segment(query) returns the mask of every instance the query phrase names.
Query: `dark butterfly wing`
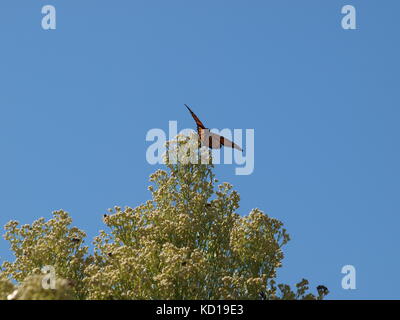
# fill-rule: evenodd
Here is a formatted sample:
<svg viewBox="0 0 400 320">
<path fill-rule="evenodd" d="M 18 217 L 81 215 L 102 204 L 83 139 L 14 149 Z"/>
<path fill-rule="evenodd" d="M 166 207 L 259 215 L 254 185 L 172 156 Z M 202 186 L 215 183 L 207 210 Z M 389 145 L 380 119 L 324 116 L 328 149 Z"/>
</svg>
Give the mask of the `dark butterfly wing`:
<svg viewBox="0 0 400 320">
<path fill-rule="evenodd" d="M 200 136 L 200 132 L 199 128 L 204 129 L 205 129 L 205 126 L 203 124 L 190 108 L 185 104 L 186 108 L 188 109 L 196 123 L 197 127 L 197 130 Z"/>
<path fill-rule="evenodd" d="M 243 149 L 241 148 L 236 144 L 228 139 L 224 137 L 220 136 L 220 141 L 221 145 L 224 145 L 226 147 L 230 147 L 238 150 L 243 152 Z"/>
</svg>

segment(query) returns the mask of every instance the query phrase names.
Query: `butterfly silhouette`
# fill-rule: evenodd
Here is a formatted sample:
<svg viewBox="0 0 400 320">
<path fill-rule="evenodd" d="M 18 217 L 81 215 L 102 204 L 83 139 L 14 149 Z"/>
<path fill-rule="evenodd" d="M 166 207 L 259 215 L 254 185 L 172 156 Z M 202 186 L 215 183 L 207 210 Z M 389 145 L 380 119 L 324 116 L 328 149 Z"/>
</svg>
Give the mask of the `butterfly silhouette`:
<svg viewBox="0 0 400 320">
<path fill-rule="evenodd" d="M 200 138 L 202 145 L 206 146 L 213 149 L 219 149 L 223 146 L 233 148 L 243 152 L 243 149 L 233 142 L 226 138 L 217 134 L 210 132 L 210 129 L 205 127 L 198 117 L 194 113 L 189 107 L 189 106 L 185 104 L 186 108 L 188 109 L 196 123 L 197 127 L 197 132 Z"/>
</svg>

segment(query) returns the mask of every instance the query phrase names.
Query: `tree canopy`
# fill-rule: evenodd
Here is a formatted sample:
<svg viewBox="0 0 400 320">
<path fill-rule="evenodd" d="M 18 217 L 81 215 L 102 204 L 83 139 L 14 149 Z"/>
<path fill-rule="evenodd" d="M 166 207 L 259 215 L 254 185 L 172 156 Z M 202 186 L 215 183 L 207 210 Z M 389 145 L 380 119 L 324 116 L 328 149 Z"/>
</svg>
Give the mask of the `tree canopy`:
<svg viewBox="0 0 400 320">
<path fill-rule="evenodd" d="M 40 218 L 31 224 L 21 225 L 16 221 L 10 221 L 5 227 L 5 238 L 10 244 L 15 260 L 3 262 L 0 271 L 0 299 L 323 299 L 328 292 L 325 287 L 319 286 L 315 294 L 309 292 L 308 281 L 303 279 L 293 289 L 288 285 L 276 283 L 277 270 L 281 267 L 284 256 L 282 248 L 289 240 L 289 236 L 282 223 L 257 209 L 244 216 L 238 215 L 240 196 L 229 183 L 219 183 L 213 172 L 213 165 L 209 163 L 198 164 L 180 160 L 175 163 L 166 163 L 166 170 L 158 170 L 150 176 L 152 199 L 136 207 L 116 207 L 103 216 L 105 227 L 93 241 L 93 253 L 89 253 L 85 232 L 74 226 L 70 215 L 62 210 L 54 212 L 51 220 Z M 41 271 L 44 266 L 54 267 L 56 278 L 55 289 L 45 289 L 43 285 L 45 274 Z M 192 142 L 180 137 L 175 143 L 168 146 L 169 151 Z M 199 153 L 209 151 L 200 148 Z"/>
</svg>

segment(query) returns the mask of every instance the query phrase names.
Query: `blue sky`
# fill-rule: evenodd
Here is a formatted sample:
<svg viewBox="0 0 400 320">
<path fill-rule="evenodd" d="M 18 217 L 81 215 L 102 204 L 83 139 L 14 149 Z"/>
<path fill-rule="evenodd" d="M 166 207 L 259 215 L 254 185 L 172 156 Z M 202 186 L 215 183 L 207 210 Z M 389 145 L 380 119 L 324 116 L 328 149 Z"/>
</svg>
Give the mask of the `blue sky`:
<svg viewBox="0 0 400 320">
<path fill-rule="evenodd" d="M 113 205 L 135 206 L 149 199 L 148 177 L 157 167 L 146 163 L 145 152 L 150 143 L 145 141 L 146 132 L 153 128 L 168 129 L 168 120 L 177 120 L 179 129 L 193 127 L 193 122 L 183 104 L 187 102 L 209 127 L 255 129 L 255 170 L 251 176 L 236 176 L 232 165 L 217 166 L 216 172 L 219 179 L 233 184 L 242 196 L 240 214 L 247 214 L 254 206 L 283 221 L 292 239 L 285 249 L 286 257 L 278 276 L 281 281 L 294 284 L 303 277 L 309 279 L 313 287 L 322 283 L 331 290 L 331 299 L 398 299 L 400 259 L 398 253 L 400 214 L 399 90 L 400 58 L 399 29 L 400 1 L 345 0 L 264 1 L 210 0 L 197 1 L 49 0 L 2 0 L 0 4 L 0 185 L 0 225 L 12 219 L 27 224 L 42 216 L 50 219 L 53 210 L 64 209 L 70 213 L 76 225 L 88 232 L 88 242 L 103 226 L 100 218 Z M 41 7 L 49 3 L 57 8 L 57 30 L 45 31 L 41 28 Z M 349 3 L 357 8 L 357 30 L 342 30 L 341 25 L 341 7 Z M 349 263 L 357 269 L 357 290 L 341 289 L 341 267 Z M 0 257 L 10 258 L 7 241 L 0 239 Z"/>
</svg>

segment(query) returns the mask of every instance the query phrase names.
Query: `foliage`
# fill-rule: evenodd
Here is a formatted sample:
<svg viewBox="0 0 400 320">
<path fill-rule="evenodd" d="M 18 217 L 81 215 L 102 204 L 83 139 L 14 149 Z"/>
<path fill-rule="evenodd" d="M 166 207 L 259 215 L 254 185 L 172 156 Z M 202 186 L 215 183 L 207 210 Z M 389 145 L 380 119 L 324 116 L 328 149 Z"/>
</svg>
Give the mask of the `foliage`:
<svg viewBox="0 0 400 320">
<path fill-rule="evenodd" d="M 3 276 L 21 283 L 30 276 L 37 275 L 42 275 L 41 267 L 48 266 L 53 266 L 55 269 L 59 278 L 67 279 L 74 283 L 74 297 L 78 299 L 86 296 L 85 289 L 82 282 L 85 276 L 85 268 L 91 259 L 87 256 L 88 248 L 83 245 L 83 239 L 87 236 L 84 232 L 75 227 L 70 227 L 72 220 L 70 216 L 64 211 L 57 211 L 53 213 L 53 218 L 46 222 L 43 217 L 37 220 L 32 224 L 21 225 L 16 221 L 10 221 L 5 227 L 6 232 L 4 238 L 10 242 L 11 248 L 15 256 L 15 262 L 3 262 L 2 269 Z"/>
<path fill-rule="evenodd" d="M 321 299 L 329 292 L 320 285 L 317 296 L 308 292 L 308 281 L 303 279 L 293 292 L 289 285 L 276 284 L 275 280 L 278 267 L 282 266 L 283 253 L 281 248 L 289 241 L 289 237 L 281 222 L 256 209 L 244 216 L 238 214 L 240 195 L 227 183 L 218 184 L 213 173 L 213 164 L 189 163 L 197 156 L 186 152 L 179 162 L 167 164 L 168 171 L 159 170 L 150 176 L 152 199 L 135 208 L 124 208 L 116 207 L 102 218 L 108 231 L 101 231 L 94 241 L 94 251 L 91 255 L 84 244 L 85 232 L 71 226 L 72 220 L 65 211 L 56 211 L 48 222 L 41 218 L 32 224 L 20 226 L 18 222 L 12 221 L 6 225 L 5 239 L 9 241 L 15 257 L 15 262 L 4 262 L 0 271 L 0 299 L 95 299 Z M 47 265 L 53 266 L 57 274 L 57 289 L 43 289 L 41 285 L 43 278 L 41 268 Z M 188 142 L 180 137 L 176 143 L 168 146 L 170 150 L 178 150 Z M 202 149 L 196 151 L 208 155 L 208 150 Z"/>
</svg>

